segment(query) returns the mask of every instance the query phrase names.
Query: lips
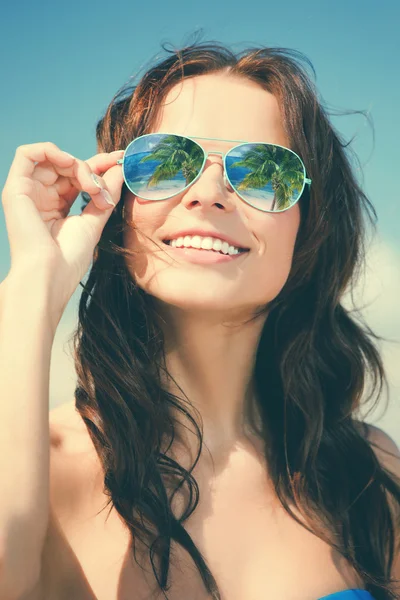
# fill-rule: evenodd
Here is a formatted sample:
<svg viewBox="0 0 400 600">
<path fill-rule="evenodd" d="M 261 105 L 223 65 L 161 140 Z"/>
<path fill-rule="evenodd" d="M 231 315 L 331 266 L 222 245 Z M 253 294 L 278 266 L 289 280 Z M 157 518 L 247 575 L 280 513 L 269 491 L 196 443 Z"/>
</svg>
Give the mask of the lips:
<svg viewBox="0 0 400 600">
<path fill-rule="evenodd" d="M 212 248 L 211 249 L 197 248 L 193 246 L 183 246 L 181 247 L 177 247 L 174 249 L 181 250 L 195 250 L 205 252 L 212 252 L 224 255 L 228 255 L 220 250 L 216 250 Z M 248 249 L 242 248 L 238 248 L 238 253 L 241 254 L 249 251 Z M 171 244 L 171 240 L 166 240 L 163 242 L 171 248 L 174 248 Z"/>
<path fill-rule="evenodd" d="M 237 248 L 241 251 L 247 251 L 250 249 L 245 246 L 237 240 L 231 237 L 221 233 L 217 231 L 197 229 L 191 229 L 172 233 L 163 237 L 163 242 L 166 243 L 171 242 L 171 241 L 180 237 L 191 236 L 210 237 L 215 239 L 219 239 L 223 242 L 227 242 L 229 246 L 233 246 Z"/>
<path fill-rule="evenodd" d="M 193 247 L 174 247 L 168 246 L 170 253 L 174 256 L 189 262 L 201 265 L 225 263 L 240 260 L 248 251 L 240 251 L 235 254 L 226 254 L 219 252 L 209 250 L 192 248 Z"/>
</svg>

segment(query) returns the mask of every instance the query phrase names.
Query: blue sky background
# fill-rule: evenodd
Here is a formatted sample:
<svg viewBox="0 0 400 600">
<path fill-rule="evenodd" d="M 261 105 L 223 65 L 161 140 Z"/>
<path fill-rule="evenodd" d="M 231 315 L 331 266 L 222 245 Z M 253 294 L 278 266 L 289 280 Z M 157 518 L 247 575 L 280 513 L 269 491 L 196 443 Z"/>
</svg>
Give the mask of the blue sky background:
<svg viewBox="0 0 400 600">
<path fill-rule="evenodd" d="M 0 181 L 3 185 L 18 145 L 50 140 L 61 148 L 84 160 L 95 153 L 95 126 L 116 91 L 157 54 L 162 55 L 161 43 L 168 42 L 176 46 L 187 43 L 193 33 L 202 28 L 204 40 L 219 40 L 237 50 L 260 44 L 298 49 L 310 59 L 316 71 L 316 82 L 322 99 L 330 110 L 368 110 L 375 128 L 375 147 L 371 128 L 363 116 L 332 116 L 332 123 L 348 139 L 357 136 L 353 146 L 360 158 L 364 173 L 363 186 L 376 208 L 379 220 L 379 233 L 385 245 L 380 257 L 381 265 L 391 261 L 384 294 L 395 307 L 397 287 L 389 287 L 400 271 L 400 218 L 398 140 L 400 132 L 400 67 L 400 3 L 396 0 L 338 0 L 334 2 L 322 0 L 285 1 L 281 3 L 256 0 L 250 3 L 182 0 L 138 2 L 124 0 L 114 3 L 102 1 L 80 3 L 76 0 L 60 3 L 45 1 L 34 3 L 25 1 L 6 4 L 0 22 L 0 51 L 1 79 L 0 110 Z M 9 247 L 2 210 L 0 216 L 0 279 L 5 278 L 9 268 Z M 383 323 L 379 332 L 400 339 L 399 320 Z M 73 313 L 67 312 L 70 327 Z"/>
<path fill-rule="evenodd" d="M 0 24 L 1 87 L 0 102 L 0 181 L 4 182 L 16 148 L 20 144 L 51 140 L 65 150 L 85 160 L 95 152 L 95 125 L 118 88 L 161 50 L 162 41 L 181 46 L 198 28 L 203 30 L 205 39 L 214 39 L 241 49 L 249 45 L 260 44 L 293 48 L 305 53 L 316 69 L 318 89 L 324 102 L 334 110 L 368 110 L 374 123 L 376 139 L 374 148 L 372 131 L 363 115 L 332 117 L 332 123 L 348 138 L 357 134 L 353 147 L 358 152 L 364 168 L 364 187 L 376 206 L 382 231 L 393 243 L 398 244 L 400 208 L 395 154 L 398 150 L 400 91 L 399 61 L 400 57 L 400 4 L 395 0 L 387 0 L 380 4 L 372 0 L 302 1 L 287 0 L 280 7 L 277 3 L 258 0 L 248 3 L 178 0 L 167 2 L 130 2 L 123 0 L 115 4 L 102 0 L 83 3 L 73 0 L 67 3 L 31 2 L 8 3 Z M 0 276 L 5 276 L 9 267 L 8 243 L 3 218 L 0 222 Z"/>
</svg>

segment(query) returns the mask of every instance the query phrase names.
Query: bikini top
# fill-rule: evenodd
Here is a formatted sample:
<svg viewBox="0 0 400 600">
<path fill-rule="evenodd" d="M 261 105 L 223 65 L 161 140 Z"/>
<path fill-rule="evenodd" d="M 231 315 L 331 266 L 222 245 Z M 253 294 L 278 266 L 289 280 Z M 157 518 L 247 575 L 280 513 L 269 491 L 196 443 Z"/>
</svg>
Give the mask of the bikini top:
<svg viewBox="0 0 400 600">
<path fill-rule="evenodd" d="M 365 590 L 359 589 L 351 589 L 349 590 L 345 590 L 325 596 L 318 600 L 374 600 L 373 596 L 369 592 Z"/>
</svg>

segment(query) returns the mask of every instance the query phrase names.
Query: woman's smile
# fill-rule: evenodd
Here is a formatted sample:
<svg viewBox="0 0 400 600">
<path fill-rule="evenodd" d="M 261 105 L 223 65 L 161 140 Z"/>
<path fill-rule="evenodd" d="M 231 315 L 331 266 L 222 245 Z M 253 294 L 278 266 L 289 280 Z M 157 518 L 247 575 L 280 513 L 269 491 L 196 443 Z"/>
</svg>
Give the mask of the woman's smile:
<svg viewBox="0 0 400 600">
<path fill-rule="evenodd" d="M 166 243 L 168 250 L 173 256 L 175 255 L 185 259 L 187 261 L 199 264 L 204 264 L 223 263 L 241 259 L 250 251 L 248 250 L 241 251 L 236 254 L 224 254 L 218 251 L 211 249 L 207 249 L 187 247 L 174 247 Z"/>
</svg>

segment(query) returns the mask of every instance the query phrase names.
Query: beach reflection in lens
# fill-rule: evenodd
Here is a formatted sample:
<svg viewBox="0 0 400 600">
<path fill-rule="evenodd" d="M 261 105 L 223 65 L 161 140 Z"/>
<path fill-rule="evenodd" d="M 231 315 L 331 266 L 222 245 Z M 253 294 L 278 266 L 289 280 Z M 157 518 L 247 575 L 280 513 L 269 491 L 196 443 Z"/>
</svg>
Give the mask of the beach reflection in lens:
<svg viewBox="0 0 400 600">
<path fill-rule="evenodd" d="M 177 135 L 161 134 L 148 134 L 133 141 L 126 151 L 124 162 L 124 173 L 129 189 L 136 195 L 144 199 L 155 200 L 171 197 L 179 193 L 196 178 L 201 169 L 204 159 L 203 149 L 194 141 Z"/>
<path fill-rule="evenodd" d="M 256 208 L 275 212 L 288 209 L 296 202 L 303 190 L 305 177 L 303 165 L 299 158 L 294 152 L 276 145 L 264 144 L 243 144 L 232 149 L 226 157 L 226 163 L 227 173 L 231 183 L 242 198 Z"/>
</svg>

